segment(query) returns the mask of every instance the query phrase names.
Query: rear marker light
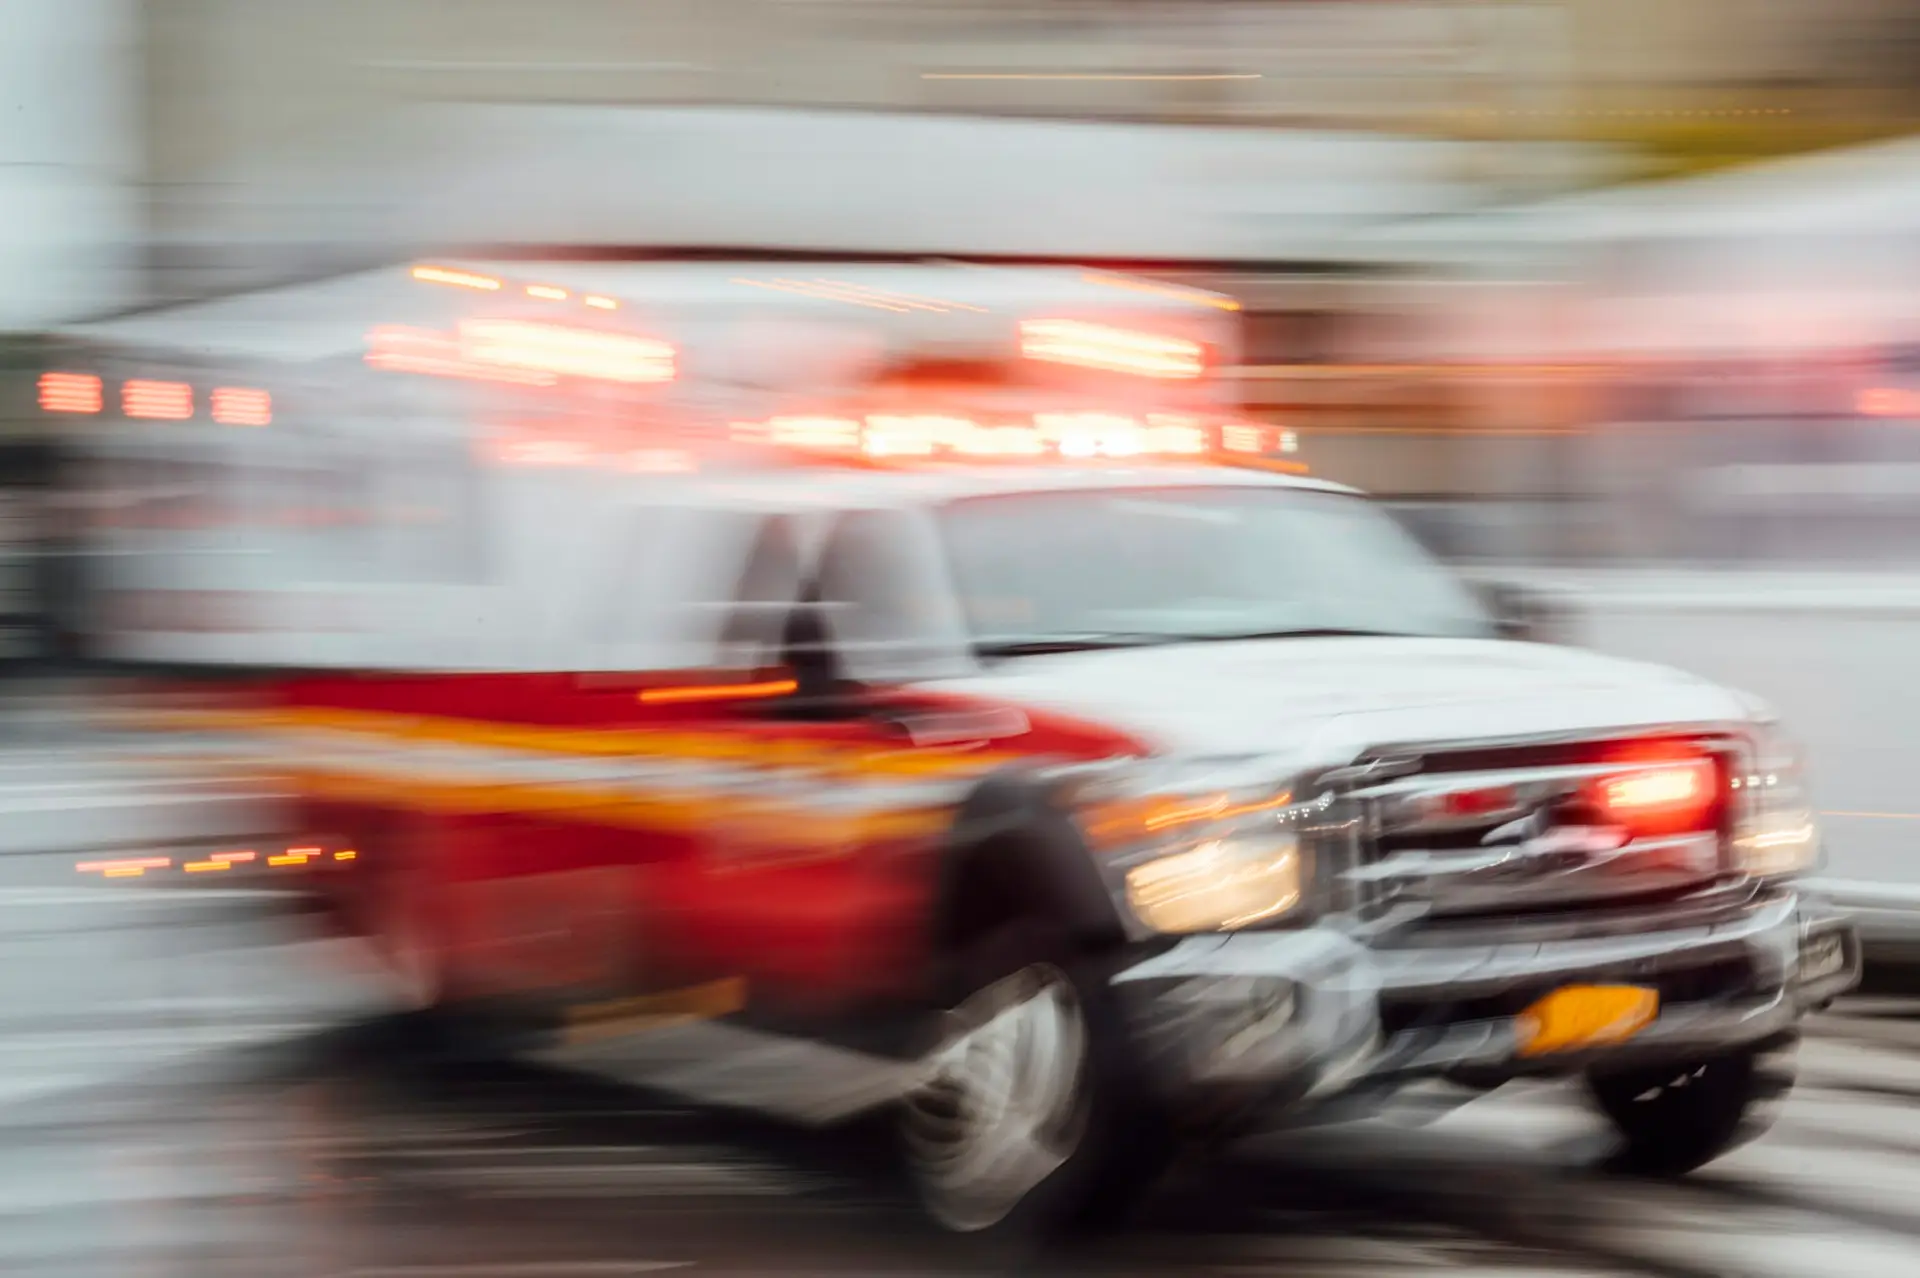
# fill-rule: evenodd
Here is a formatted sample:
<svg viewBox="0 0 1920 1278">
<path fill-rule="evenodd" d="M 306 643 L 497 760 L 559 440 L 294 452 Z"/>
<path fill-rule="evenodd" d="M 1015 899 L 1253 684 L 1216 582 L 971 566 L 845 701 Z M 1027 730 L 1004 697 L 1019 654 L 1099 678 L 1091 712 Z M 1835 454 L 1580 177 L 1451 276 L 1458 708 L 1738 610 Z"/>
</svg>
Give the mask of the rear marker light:
<svg viewBox="0 0 1920 1278">
<path fill-rule="evenodd" d="M 103 408 L 103 393 L 101 379 L 94 375 L 51 372 L 41 375 L 38 384 L 38 401 L 41 409 L 48 412 L 75 414 L 98 414 Z"/>
<path fill-rule="evenodd" d="M 188 420 L 194 415 L 192 388 L 187 383 L 136 379 L 125 383 L 122 388 L 122 407 L 126 417 L 153 420 Z"/>
<path fill-rule="evenodd" d="M 215 421 L 223 424 L 245 426 L 263 426 L 272 422 L 271 399 L 269 393 L 263 390 L 233 387 L 221 387 L 213 390 L 211 397 L 211 412 Z"/>
</svg>

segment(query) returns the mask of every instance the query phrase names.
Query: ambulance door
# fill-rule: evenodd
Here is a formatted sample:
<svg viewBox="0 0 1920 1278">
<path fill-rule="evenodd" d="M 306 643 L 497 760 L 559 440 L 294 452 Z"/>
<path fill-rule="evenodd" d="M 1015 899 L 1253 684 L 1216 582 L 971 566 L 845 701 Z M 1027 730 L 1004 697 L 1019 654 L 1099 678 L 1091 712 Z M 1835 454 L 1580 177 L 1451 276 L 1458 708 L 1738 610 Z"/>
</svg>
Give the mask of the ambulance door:
<svg viewBox="0 0 1920 1278">
<path fill-rule="evenodd" d="M 928 773 L 897 712 L 901 689 L 920 679 L 954 674 L 965 658 L 941 605 L 937 563 L 916 513 L 880 510 L 842 513 L 825 528 L 821 551 L 778 627 L 777 665 L 790 673 L 793 690 L 778 697 L 740 703 L 738 732 L 762 745 L 769 763 L 759 805 L 722 815 L 711 832 L 710 907 L 716 935 L 752 985 L 755 1008 L 786 1024 L 831 1021 L 912 997 L 913 955 L 932 879 L 928 857 L 962 785 L 958 770 Z"/>
</svg>

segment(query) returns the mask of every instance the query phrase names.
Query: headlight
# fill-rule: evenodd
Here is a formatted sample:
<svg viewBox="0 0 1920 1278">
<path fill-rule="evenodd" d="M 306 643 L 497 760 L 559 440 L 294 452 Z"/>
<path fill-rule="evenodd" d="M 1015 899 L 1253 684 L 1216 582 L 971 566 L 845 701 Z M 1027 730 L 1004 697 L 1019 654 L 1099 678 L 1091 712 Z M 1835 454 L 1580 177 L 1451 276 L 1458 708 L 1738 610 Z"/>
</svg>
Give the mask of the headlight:
<svg viewBox="0 0 1920 1278">
<path fill-rule="evenodd" d="M 1767 725 L 1760 735 L 1752 768 L 1731 780 L 1738 816 L 1734 842 L 1736 868 L 1757 878 L 1784 878 L 1816 868 L 1822 855 L 1822 838 L 1804 779 L 1798 753 L 1774 725 Z"/>
<path fill-rule="evenodd" d="M 1190 778 L 1166 774 L 1107 779 L 1084 793 L 1076 804 L 1081 827 L 1128 912 L 1144 927 L 1163 934 L 1229 931 L 1274 921 L 1299 913 L 1308 899 L 1313 872 L 1307 834 L 1311 817 L 1326 810 L 1324 802 L 1300 803 L 1287 788 L 1218 776 Z"/>
<path fill-rule="evenodd" d="M 1302 858 L 1297 839 L 1290 837 L 1268 840 L 1232 836 L 1206 840 L 1189 850 L 1158 857 L 1125 871 L 1125 891 L 1129 906 L 1140 921 L 1157 932 L 1178 933 L 1236 929 L 1289 914 L 1301 903 L 1303 886 Z"/>
</svg>

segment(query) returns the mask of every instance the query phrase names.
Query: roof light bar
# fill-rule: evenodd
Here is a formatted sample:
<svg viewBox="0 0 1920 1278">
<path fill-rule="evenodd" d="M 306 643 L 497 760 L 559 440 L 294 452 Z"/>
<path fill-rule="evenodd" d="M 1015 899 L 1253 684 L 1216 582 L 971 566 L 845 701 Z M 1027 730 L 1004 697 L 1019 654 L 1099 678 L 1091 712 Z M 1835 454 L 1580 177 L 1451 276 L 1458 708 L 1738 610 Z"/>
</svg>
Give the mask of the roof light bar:
<svg viewBox="0 0 1920 1278">
<path fill-rule="evenodd" d="M 423 265 L 414 267 L 411 272 L 412 278 L 419 281 L 482 291 L 495 292 L 502 288 L 502 281 L 494 277 L 453 268 Z"/>
<path fill-rule="evenodd" d="M 1199 343 L 1185 338 L 1064 319 L 1021 320 L 1019 328 L 1022 355 L 1029 359 L 1167 380 L 1195 380 L 1205 373 L 1205 348 Z"/>
<path fill-rule="evenodd" d="M 1185 414 L 1151 413 L 1141 416 L 1093 412 L 1052 412 L 989 421 L 951 414 L 842 416 L 830 414 L 781 416 L 762 422 L 735 422 L 732 429 L 735 439 L 801 451 L 896 461 L 955 461 L 1060 459 L 1071 461 L 1203 460 L 1218 454 L 1271 452 L 1284 432 L 1261 423 L 1219 423 Z"/>
<path fill-rule="evenodd" d="M 655 339 L 582 328 L 511 320 L 470 320 L 459 325 L 460 348 L 464 359 L 480 364 L 626 383 L 656 383 L 672 381 L 676 371 L 676 350 L 671 344 Z"/>
</svg>

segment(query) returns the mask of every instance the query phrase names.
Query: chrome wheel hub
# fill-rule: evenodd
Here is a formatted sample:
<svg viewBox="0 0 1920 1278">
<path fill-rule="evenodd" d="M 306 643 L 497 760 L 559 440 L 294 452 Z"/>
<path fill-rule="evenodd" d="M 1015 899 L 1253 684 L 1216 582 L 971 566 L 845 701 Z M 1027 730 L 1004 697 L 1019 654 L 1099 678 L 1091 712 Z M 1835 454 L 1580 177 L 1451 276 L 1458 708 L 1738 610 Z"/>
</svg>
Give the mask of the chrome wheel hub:
<svg viewBox="0 0 1920 1278">
<path fill-rule="evenodd" d="M 924 1062 L 924 1075 L 906 1103 L 905 1146 L 930 1210 L 947 1228 L 974 1232 L 997 1224 L 1070 1157 L 1080 1140 L 1084 1120 L 1083 1085 L 1087 1046 L 1081 1007 L 1070 981 L 1055 968 L 1035 965 L 982 990 L 949 1013 L 942 1041 Z"/>
</svg>

